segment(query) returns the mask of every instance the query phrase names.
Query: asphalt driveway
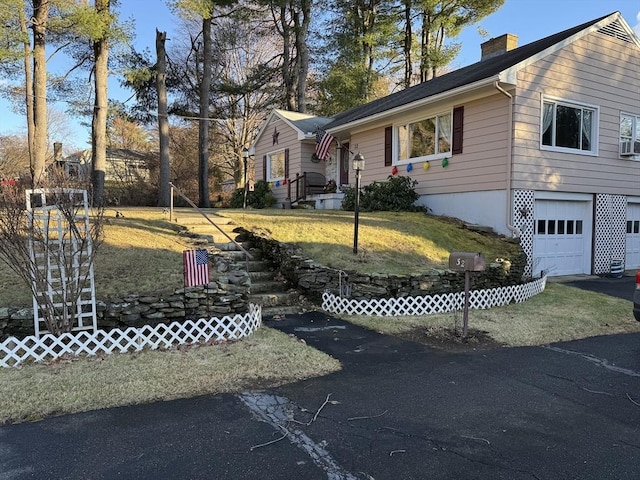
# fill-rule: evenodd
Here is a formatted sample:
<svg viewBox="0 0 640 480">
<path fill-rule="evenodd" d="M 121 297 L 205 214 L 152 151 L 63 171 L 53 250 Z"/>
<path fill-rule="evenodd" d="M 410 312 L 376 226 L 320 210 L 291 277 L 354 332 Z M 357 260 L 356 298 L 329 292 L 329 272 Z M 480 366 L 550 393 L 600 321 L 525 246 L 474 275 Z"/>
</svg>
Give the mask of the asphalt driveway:
<svg viewBox="0 0 640 480">
<path fill-rule="evenodd" d="M 625 274 L 624 276 L 617 278 L 605 276 L 601 277 L 595 276 L 578 276 L 556 279 L 551 281 L 559 281 L 575 287 L 591 291 L 603 293 L 608 295 L 633 301 L 633 293 L 635 289 L 635 275 Z"/>
<path fill-rule="evenodd" d="M 57 417 L 38 422 L 0 427 L 0 479 L 329 479 L 640 479 L 640 334 L 592 338 L 542 347 L 514 348 L 448 353 L 373 332 L 315 312 L 265 322 L 271 326 L 304 339 L 308 344 L 336 356 L 344 365 L 342 372 L 273 389 L 208 396 Z"/>
</svg>

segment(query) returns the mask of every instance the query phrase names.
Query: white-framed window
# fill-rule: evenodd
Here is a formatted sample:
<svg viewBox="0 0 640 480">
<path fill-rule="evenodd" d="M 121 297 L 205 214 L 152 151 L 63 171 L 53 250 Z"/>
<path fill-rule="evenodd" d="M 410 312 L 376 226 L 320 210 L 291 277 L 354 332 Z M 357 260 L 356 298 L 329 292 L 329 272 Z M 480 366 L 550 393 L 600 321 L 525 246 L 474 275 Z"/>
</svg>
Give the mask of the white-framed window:
<svg viewBox="0 0 640 480">
<path fill-rule="evenodd" d="M 276 181 L 284 179 L 285 175 L 285 153 L 284 149 L 279 151 L 273 152 L 267 154 L 266 165 L 267 181 Z"/>
<path fill-rule="evenodd" d="M 442 157 L 451 155 L 452 145 L 452 112 L 446 112 L 418 120 L 395 126 L 396 148 L 394 159 L 395 164 L 409 163 L 418 159 L 426 159 Z"/>
<path fill-rule="evenodd" d="M 541 131 L 541 149 L 575 153 L 597 155 L 599 107 L 587 105 L 555 99 L 543 97 L 542 106 Z"/>
<path fill-rule="evenodd" d="M 627 113 L 621 113 L 620 118 L 620 154 L 623 156 L 635 156 L 636 158 L 640 158 L 640 115 L 638 115 Z"/>
</svg>

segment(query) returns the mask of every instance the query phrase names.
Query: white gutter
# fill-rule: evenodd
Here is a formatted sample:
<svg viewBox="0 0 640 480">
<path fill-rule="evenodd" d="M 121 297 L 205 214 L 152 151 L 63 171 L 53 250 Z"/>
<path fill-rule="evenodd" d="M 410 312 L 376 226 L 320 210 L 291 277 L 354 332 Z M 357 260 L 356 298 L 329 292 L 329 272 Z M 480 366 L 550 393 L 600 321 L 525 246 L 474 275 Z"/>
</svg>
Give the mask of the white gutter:
<svg viewBox="0 0 640 480">
<path fill-rule="evenodd" d="M 497 90 L 509 98 L 509 110 L 508 119 L 509 131 L 507 149 L 507 182 L 506 191 L 507 195 L 506 206 L 506 226 L 512 233 L 514 237 L 520 237 L 522 233 L 520 229 L 511 224 L 512 198 L 512 181 L 513 159 L 513 137 L 514 133 L 513 124 L 513 117 L 514 101 L 513 96 L 500 86 L 499 81 L 495 81 L 494 85 Z"/>
</svg>

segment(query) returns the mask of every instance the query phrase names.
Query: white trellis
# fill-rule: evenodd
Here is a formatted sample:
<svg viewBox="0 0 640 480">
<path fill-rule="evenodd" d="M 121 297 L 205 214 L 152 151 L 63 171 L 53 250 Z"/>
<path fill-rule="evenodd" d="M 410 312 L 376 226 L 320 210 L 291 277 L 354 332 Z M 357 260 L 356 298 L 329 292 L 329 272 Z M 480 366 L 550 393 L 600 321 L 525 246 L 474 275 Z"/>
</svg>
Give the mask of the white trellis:
<svg viewBox="0 0 640 480">
<path fill-rule="evenodd" d="M 79 189 L 35 189 L 26 191 L 26 203 L 30 227 L 29 248 L 33 273 L 34 291 L 38 294 L 33 296 L 34 325 L 35 337 L 47 332 L 43 315 L 46 309 L 52 315 L 47 306 L 52 306 L 55 310 L 55 322 L 64 319 L 72 323 L 72 331 L 97 330 L 97 322 L 94 277 L 87 191 Z M 63 208 L 67 208 L 66 217 Z M 67 218 L 72 215 L 74 219 Z"/>
<path fill-rule="evenodd" d="M 322 308 L 329 313 L 338 314 L 374 316 L 417 316 L 441 313 L 445 313 L 462 309 L 464 304 L 464 292 L 437 294 L 433 295 L 363 300 L 350 299 L 337 296 L 329 292 L 324 292 Z M 469 309 L 483 309 L 515 303 L 520 303 L 544 291 L 546 284 L 547 276 L 524 284 L 470 291 L 469 304 Z"/>
<path fill-rule="evenodd" d="M 262 310 L 260 306 L 250 304 L 248 313 L 219 318 L 201 319 L 195 321 L 175 322 L 153 326 L 146 325 L 140 328 L 114 329 L 109 331 L 99 330 L 95 332 L 83 331 L 68 333 L 58 336 L 46 334 L 39 337 L 31 336 L 21 339 L 12 337 L 0 343 L 0 367 L 18 366 L 27 361 L 41 361 L 53 359 L 66 355 L 74 356 L 119 353 L 148 349 L 169 348 L 177 345 L 203 343 L 214 341 L 236 340 L 249 336 L 259 328 L 262 322 Z"/>
</svg>

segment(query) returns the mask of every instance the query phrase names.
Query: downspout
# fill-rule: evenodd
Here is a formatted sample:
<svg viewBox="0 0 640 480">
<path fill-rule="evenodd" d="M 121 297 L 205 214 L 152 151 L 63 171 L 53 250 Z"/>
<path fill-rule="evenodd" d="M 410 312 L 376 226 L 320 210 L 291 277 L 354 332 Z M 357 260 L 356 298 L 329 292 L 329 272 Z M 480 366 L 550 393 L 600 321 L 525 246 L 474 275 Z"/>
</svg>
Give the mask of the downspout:
<svg viewBox="0 0 640 480">
<path fill-rule="evenodd" d="M 511 224 L 512 198 L 512 180 L 513 158 L 513 138 L 514 134 L 513 125 L 513 95 L 512 95 L 500 86 L 499 81 L 495 81 L 494 85 L 497 90 L 509 98 L 510 106 L 508 116 L 509 133 L 507 147 L 507 169 L 506 190 L 507 194 L 506 207 L 506 226 L 512 233 L 514 237 L 520 237 L 522 232 L 519 228 Z"/>
</svg>

